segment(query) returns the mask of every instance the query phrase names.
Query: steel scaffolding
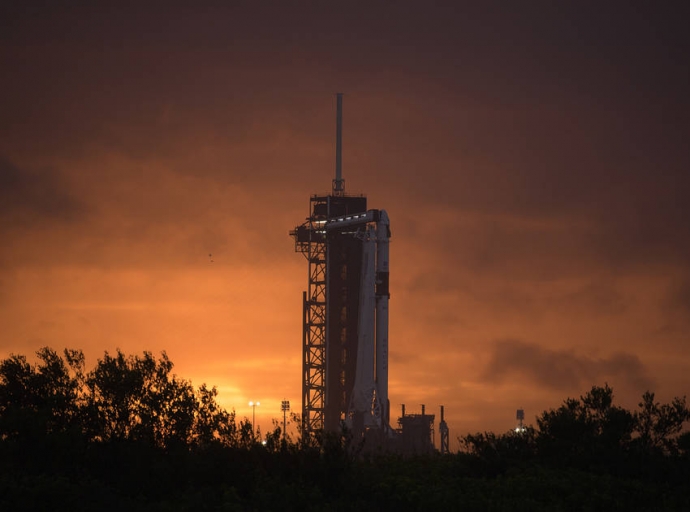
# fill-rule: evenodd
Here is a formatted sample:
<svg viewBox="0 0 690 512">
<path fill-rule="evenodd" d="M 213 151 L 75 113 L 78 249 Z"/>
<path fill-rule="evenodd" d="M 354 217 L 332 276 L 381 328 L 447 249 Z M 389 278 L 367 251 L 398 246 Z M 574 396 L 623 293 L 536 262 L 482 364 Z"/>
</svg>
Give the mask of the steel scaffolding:
<svg viewBox="0 0 690 512">
<path fill-rule="evenodd" d="M 310 202 L 310 214 L 305 223 L 289 233 L 295 238 L 295 250 L 302 253 L 308 261 L 308 289 L 303 294 L 303 330 L 302 387 L 302 434 L 304 442 L 311 439 L 315 433 L 324 429 L 326 350 L 326 247 L 325 226 L 326 216 L 317 212 L 326 210 L 327 199 L 314 196 Z"/>
</svg>

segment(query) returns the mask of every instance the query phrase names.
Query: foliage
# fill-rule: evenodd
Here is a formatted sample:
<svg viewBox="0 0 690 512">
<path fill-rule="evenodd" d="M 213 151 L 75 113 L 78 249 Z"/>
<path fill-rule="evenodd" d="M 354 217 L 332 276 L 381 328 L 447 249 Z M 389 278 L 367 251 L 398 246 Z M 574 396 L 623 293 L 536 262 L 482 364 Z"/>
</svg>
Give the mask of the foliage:
<svg viewBox="0 0 690 512">
<path fill-rule="evenodd" d="M 613 390 L 608 386 L 600 387 L 594 386 L 590 391 L 579 399 L 568 398 L 560 408 L 544 412 L 537 420 L 539 431 L 537 438 L 537 449 L 542 457 L 560 465 L 571 465 L 585 468 L 609 463 L 620 458 L 619 456 L 629 448 L 635 426 L 635 416 L 623 408 L 613 405 Z"/>
<path fill-rule="evenodd" d="M 466 452 L 476 455 L 479 463 L 474 469 L 488 476 L 493 476 L 504 473 L 518 461 L 524 462 L 534 458 L 536 450 L 536 431 L 531 427 L 527 427 L 521 431 L 510 431 L 503 435 L 497 435 L 492 432 L 469 434 L 459 440 Z"/>
<path fill-rule="evenodd" d="M 631 412 L 615 405 L 613 391 L 609 386 L 600 387 L 596 386 L 578 399 L 567 398 L 559 408 L 543 412 L 537 419 L 538 430 L 528 428 L 523 432 L 509 432 L 500 436 L 489 432 L 465 436 L 460 440 L 466 452 L 477 456 L 478 469 L 491 476 L 503 474 L 517 464 L 533 461 L 550 467 L 573 468 L 601 474 L 613 474 L 633 476 L 665 474 L 674 459 L 683 456 L 690 458 L 688 433 L 682 434 L 683 426 L 690 418 L 690 413 L 685 398 L 676 398 L 669 404 L 654 403 L 654 393 L 644 393 L 639 411 Z"/>
<path fill-rule="evenodd" d="M 172 374 L 173 364 L 164 352 L 158 360 L 149 351 L 140 356 L 125 356 L 119 349 L 113 357 L 106 352 L 91 372 L 85 374 L 85 361 L 82 351 L 64 350 L 64 359 L 51 349 L 43 348 L 37 352 L 38 362 L 31 366 L 25 356 L 13 355 L 0 363 L 0 435 L 1 439 L 39 438 L 56 433 L 72 432 L 89 441 L 106 442 L 131 441 L 146 443 L 157 447 L 194 446 L 203 447 L 215 444 L 234 446 L 248 446 L 254 442 L 248 421 L 236 426 L 234 413 L 229 413 L 219 406 L 216 400 L 217 390 L 204 385 L 195 390 L 191 383 Z"/>
<path fill-rule="evenodd" d="M 70 368 L 78 372 L 83 359 L 78 353 L 68 352 L 67 364 L 52 349 L 44 348 L 36 353 L 41 364 L 33 366 L 28 363 L 25 356 L 13 355 L 0 363 L 0 435 L 1 439 L 24 438 L 34 438 L 53 433 L 63 433 L 78 425 L 80 418 L 80 409 L 78 404 L 79 382 L 75 375 L 70 375 Z"/>
<path fill-rule="evenodd" d="M 647 510 L 690 510 L 690 498 L 685 490 L 690 479 L 690 434 L 682 429 L 690 414 L 684 398 L 675 398 L 669 405 L 655 402 L 653 393 L 643 395 L 639 410 L 632 413 L 615 405 L 611 387 L 595 387 L 578 399 L 567 398 L 559 408 L 543 412 L 537 419 L 537 427 L 498 435 L 487 431 L 462 437 L 464 450 L 456 454 L 407 457 L 383 453 L 365 453 L 347 432 L 322 434 L 305 439 L 285 437 L 278 420 L 260 444 L 248 420 L 236 422 L 235 413 L 226 411 L 216 402 L 217 390 L 203 385 L 198 388 L 172 374 L 173 365 L 167 356 L 107 354 L 87 373 L 82 352 L 66 350 L 62 356 L 47 348 L 39 350 L 37 363 L 31 365 L 24 356 L 13 355 L 0 363 L 0 510 L 105 510 L 160 511 L 205 510 L 427 510 Z M 299 417 L 291 414 L 291 422 L 299 427 Z"/>
<path fill-rule="evenodd" d="M 679 447 L 679 438 L 685 422 L 690 421 L 690 410 L 687 405 L 685 397 L 675 397 L 670 404 L 660 404 L 654 401 L 655 395 L 648 391 L 642 396 L 642 402 L 638 403 L 641 410 L 635 413 L 635 421 L 639 437 L 636 441 L 643 450 L 655 452 L 662 452 L 676 454 L 681 450 L 687 453 L 687 449 L 682 443 Z"/>
</svg>

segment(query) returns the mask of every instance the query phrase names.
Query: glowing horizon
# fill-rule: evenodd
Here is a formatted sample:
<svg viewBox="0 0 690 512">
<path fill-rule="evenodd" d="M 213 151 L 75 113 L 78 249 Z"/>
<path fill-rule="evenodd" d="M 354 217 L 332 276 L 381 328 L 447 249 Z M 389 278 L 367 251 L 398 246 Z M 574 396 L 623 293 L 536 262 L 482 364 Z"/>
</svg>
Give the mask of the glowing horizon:
<svg viewBox="0 0 690 512">
<path fill-rule="evenodd" d="M 403 403 L 414 413 L 423 403 L 430 414 L 445 405 L 452 450 L 465 432 L 513 430 L 516 408 L 524 409 L 526 426 L 541 412 L 608 382 L 618 404 L 634 410 L 647 388 L 663 401 L 690 393 L 688 338 L 690 334 L 690 164 L 686 144 L 688 100 L 681 61 L 687 54 L 678 20 L 660 8 L 645 13 L 612 7 L 562 6 L 544 11 L 507 2 L 498 10 L 451 4 L 427 8 L 403 0 L 390 10 L 372 4 L 364 14 L 353 5 L 301 11 L 282 5 L 185 7 L 175 1 L 122 9 L 44 7 L 36 16 L 20 5 L 13 7 L 0 51 L 5 76 L 0 104 L 0 358 L 16 352 L 31 357 L 40 347 L 83 349 L 90 366 L 107 351 L 167 353 L 180 377 L 219 388 L 219 402 L 242 418 L 251 418 L 249 399 L 262 402 L 255 415 L 263 433 L 281 416 L 280 401 L 289 398 L 293 411 L 301 413 L 301 296 L 307 284 L 307 266 L 287 232 L 307 216 L 309 195 L 331 191 L 335 152 L 335 91 L 344 91 L 343 174 L 349 194 L 364 193 L 372 207 L 386 209 L 392 220 L 389 391 L 393 424 Z"/>
</svg>

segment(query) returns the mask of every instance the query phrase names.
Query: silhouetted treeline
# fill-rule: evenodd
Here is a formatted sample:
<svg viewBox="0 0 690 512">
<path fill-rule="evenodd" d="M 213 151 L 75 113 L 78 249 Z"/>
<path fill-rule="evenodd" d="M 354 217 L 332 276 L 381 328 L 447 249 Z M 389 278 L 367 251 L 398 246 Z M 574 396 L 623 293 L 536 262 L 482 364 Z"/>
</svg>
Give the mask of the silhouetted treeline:
<svg viewBox="0 0 690 512">
<path fill-rule="evenodd" d="M 494 474 L 501 474 L 516 463 L 531 461 L 550 468 L 566 468 L 582 470 L 592 473 L 651 479 L 666 479 L 666 471 L 675 465 L 686 470 L 690 459 L 690 432 L 683 432 L 683 426 L 690 418 L 690 413 L 685 398 L 676 398 L 669 404 L 659 404 L 651 392 L 644 393 L 638 411 L 632 412 L 613 404 L 613 390 L 607 384 L 603 387 L 595 386 L 579 399 L 568 398 L 558 409 L 543 412 L 537 419 L 537 429 L 530 426 L 521 431 L 512 431 L 498 436 L 490 432 L 468 435 L 460 439 L 467 452 L 474 455 Z"/>
<path fill-rule="evenodd" d="M 0 435 L 5 441 L 36 440 L 48 436 L 77 437 L 85 441 L 100 442 L 133 441 L 159 448 L 171 448 L 176 446 L 195 447 L 217 444 L 248 447 L 252 442 L 252 425 L 244 421 L 236 425 L 234 413 L 228 413 L 216 403 L 217 390 L 203 385 L 196 390 L 191 383 L 172 374 L 173 364 L 164 352 L 159 360 L 147 352 L 141 356 L 125 356 L 119 349 L 115 357 L 106 353 L 91 372 L 85 373 L 85 358 L 81 351 L 65 350 L 63 358 L 52 349 L 44 348 L 37 352 L 38 363 L 30 365 L 25 356 L 14 355 L 0 363 Z"/>
<path fill-rule="evenodd" d="M 480 433 L 460 438 L 464 449 L 457 454 L 404 458 L 390 453 L 364 457 L 344 434 L 308 440 L 283 440 L 278 421 L 260 444 L 247 419 L 237 423 L 234 412 L 229 413 L 216 403 L 216 390 L 203 385 L 197 389 L 171 373 L 173 365 L 164 353 L 159 360 L 144 352 L 143 357 L 107 354 L 87 373 L 83 353 L 67 349 L 62 356 L 47 348 L 38 351 L 38 363 L 31 365 L 24 356 L 13 356 L 0 362 L 0 510 L 118 510 L 139 511 L 226 510 L 530 510 L 690 510 L 690 435 L 682 429 L 690 414 L 684 398 L 676 398 L 669 404 L 659 404 L 652 393 L 644 394 L 638 411 L 628 411 L 613 404 L 613 390 L 607 386 L 594 388 L 579 399 L 568 399 L 557 409 L 544 412 L 537 419 L 537 427 L 503 434 Z"/>
</svg>

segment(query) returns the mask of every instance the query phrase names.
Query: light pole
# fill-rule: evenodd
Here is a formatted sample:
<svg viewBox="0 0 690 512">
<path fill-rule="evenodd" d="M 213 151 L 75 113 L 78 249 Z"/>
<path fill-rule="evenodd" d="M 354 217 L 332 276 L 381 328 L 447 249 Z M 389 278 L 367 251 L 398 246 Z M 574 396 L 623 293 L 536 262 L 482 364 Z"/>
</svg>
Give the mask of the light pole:
<svg viewBox="0 0 690 512">
<path fill-rule="evenodd" d="M 281 404 L 281 409 L 284 415 L 283 430 L 283 438 L 285 441 L 286 437 L 286 414 L 290 409 L 290 402 L 287 400 L 283 400 Z"/>
<path fill-rule="evenodd" d="M 249 406 L 252 407 L 253 414 L 252 421 L 252 432 L 254 438 L 255 436 L 255 407 L 260 406 L 260 402 L 249 401 Z"/>
</svg>

